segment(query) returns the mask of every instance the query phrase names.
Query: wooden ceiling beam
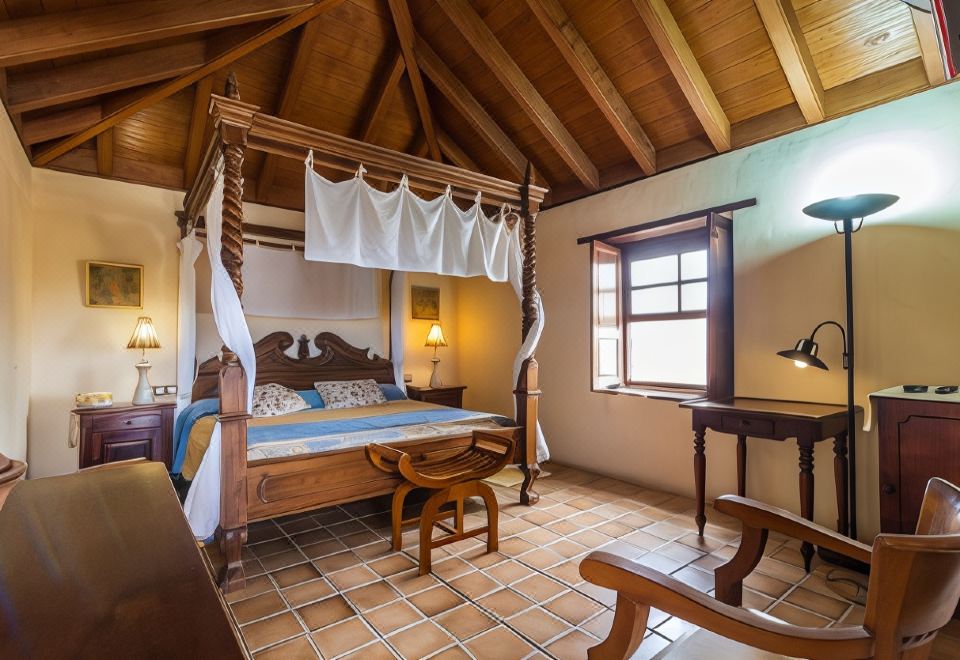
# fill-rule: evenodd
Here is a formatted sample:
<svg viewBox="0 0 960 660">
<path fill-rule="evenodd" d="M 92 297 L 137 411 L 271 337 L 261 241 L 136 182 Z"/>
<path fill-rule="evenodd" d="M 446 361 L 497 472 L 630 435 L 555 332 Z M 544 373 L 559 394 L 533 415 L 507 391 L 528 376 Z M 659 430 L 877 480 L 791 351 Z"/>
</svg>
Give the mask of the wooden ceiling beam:
<svg viewBox="0 0 960 660">
<path fill-rule="evenodd" d="M 755 0 L 755 4 L 794 96 L 807 123 L 812 124 L 821 122 L 825 117 L 824 89 L 812 56 L 798 20 L 791 0 Z"/>
<path fill-rule="evenodd" d="M 421 123 L 431 157 L 435 160 L 442 160 L 433 119 L 425 89 L 416 57 L 415 46 L 416 35 L 406 0 L 388 0 L 389 8 L 392 16 L 400 47 L 406 67 L 407 75 L 412 88 Z"/>
<path fill-rule="evenodd" d="M 599 186 L 599 174 L 596 167 L 537 90 L 502 46 L 495 35 L 467 0 L 436 0 L 438 4 L 454 24 L 460 33 L 519 104 L 584 186 L 595 191 Z"/>
<path fill-rule="evenodd" d="M 655 174 L 656 169 L 656 151 L 649 138 L 613 83 L 561 5 L 558 0 L 526 0 L 527 4 L 575 74 L 617 134 L 626 148 L 647 175 Z"/>
<path fill-rule="evenodd" d="M 317 20 L 313 20 L 304 25 L 301 31 L 294 52 L 293 60 L 288 70 L 277 111 L 277 116 L 284 119 L 289 119 L 292 114 L 304 80 L 309 69 L 309 62 L 319 35 L 322 24 Z M 265 158 L 261 167 L 257 183 L 257 199 L 263 200 L 267 197 L 275 179 L 278 164 L 277 157 L 268 154 Z"/>
<path fill-rule="evenodd" d="M 100 121 L 103 116 L 103 110 L 100 103 L 96 103 L 49 114 L 38 118 L 23 121 L 21 130 L 24 142 L 28 145 L 34 145 L 74 134 Z"/>
<path fill-rule="evenodd" d="M 183 187 L 189 188 L 197 176 L 204 149 L 207 121 L 214 79 L 214 75 L 209 75 L 196 83 L 194 91 L 194 98 L 190 120 L 183 172 Z"/>
<path fill-rule="evenodd" d="M 197 39 L 183 43 L 145 51 L 81 62 L 64 66 L 10 74 L 9 80 L 9 94 L 8 103 L 11 113 L 19 113 L 90 98 L 104 94 L 176 77 L 203 65 L 207 59 L 206 41 Z"/>
<path fill-rule="evenodd" d="M 100 176 L 109 177 L 113 175 L 114 155 L 114 129 L 112 128 L 99 134 L 96 139 L 96 151 L 97 171 Z"/>
<path fill-rule="evenodd" d="M 364 121 L 360 139 L 365 142 L 375 142 L 384 118 L 389 107 L 394 99 L 406 67 L 402 52 L 392 55 L 387 69 L 381 81 L 369 111 Z"/>
<path fill-rule="evenodd" d="M 200 68 L 161 85 L 142 98 L 110 114 L 85 130 L 79 132 L 39 154 L 35 158 L 33 164 L 39 167 L 47 164 L 57 157 L 159 101 L 166 98 L 227 66 L 264 45 L 295 29 L 341 4 L 344 0 L 321 0 L 305 9 L 284 19 L 237 46 L 216 57 Z"/>
<path fill-rule="evenodd" d="M 910 9 L 921 52 L 926 73 L 929 82 L 933 87 L 946 82 L 946 75 L 943 58 L 936 32 L 935 20 L 931 14 L 919 10 L 911 6 Z"/>
<path fill-rule="evenodd" d="M 305 0 L 194 0 L 187 8 L 181 0 L 141 0 L 118 7 L 111 5 L 11 20 L 0 23 L 0 68 L 168 38 L 287 16 L 310 7 L 315 3 Z"/>
<path fill-rule="evenodd" d="M 729 120 L 671 12 L 664 0 L 632 0 L 636 8 L 692 109 L 700 121 L 706 134 L 718 151 L 728 151 L 731 147 L 731 132 Z"/>
<path fill-rule="evenodd" d="M 426 43 L 423 39 L 418 37 L 416 47 L 419 64 L 435 86 L 459 113 L 486 142 L 508 164 L 512 174 L 519 178 L 523 177 L 527 161 L 525 156 L 456 76 Z"/>
</svg>

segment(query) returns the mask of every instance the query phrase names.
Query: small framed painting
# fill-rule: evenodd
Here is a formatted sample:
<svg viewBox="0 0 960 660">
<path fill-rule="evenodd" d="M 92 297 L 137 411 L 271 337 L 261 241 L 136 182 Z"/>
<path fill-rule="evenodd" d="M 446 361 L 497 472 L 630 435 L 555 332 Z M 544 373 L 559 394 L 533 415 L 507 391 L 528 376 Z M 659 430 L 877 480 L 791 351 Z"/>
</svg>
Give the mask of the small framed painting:
<svg viewBox="0 0 960 660">
<path fill-rule="evenodd" d="M 411 286 L 412 319 L 439 320 L 439 309 L 440 291 L 438 288 Z"/>
<path fill-rule="evenodd" d="M 119 308 L 143 308 L 143 266 L 139 265 L 92 261 L 86 261 L 86 305 L 90 307 Z"/>
</svg>

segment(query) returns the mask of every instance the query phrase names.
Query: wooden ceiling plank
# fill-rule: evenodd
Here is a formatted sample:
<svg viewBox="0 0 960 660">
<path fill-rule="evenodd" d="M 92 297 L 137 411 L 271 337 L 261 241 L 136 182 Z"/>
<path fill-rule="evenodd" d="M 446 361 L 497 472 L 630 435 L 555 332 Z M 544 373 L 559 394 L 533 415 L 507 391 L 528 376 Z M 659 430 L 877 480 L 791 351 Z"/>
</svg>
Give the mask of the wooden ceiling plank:
<svg viewBox="0 0 960 660">
<path fill-rule="evenodd" d="M 728 151 L 731 147 L 731 135 L 730 122 L 717 98 L 691 49 L 664 0 L 631 0 L 641 17 L 708 137 L 718 151 Z"/>
<path fill-rule="evenodd" d="M 93 125 L 37 155 L 34 160 L 34 166 L 44 166 L 57 157 L 146 108 L 158 101 L 168 97 L 207 76 L 227 66 L 255 50 L 341 4 L 342 0 L 321 0 L 294 15 L 282 20 L 232 49 L 211 60 L 203 66 L 164 84 L 153 90 L 144 97 L 105 117 Z"/>
<path fill-rule="evenodd" d="M 416 40 L 416 48 L 419 64 L 435 86 L 488 144 L 492 148 L 500 155 L 515 176 L 522 177 L 528 160 L 519 149 L 456 76 L 433 51 L 421 37 Z"/>
<path fill-rule="evenodd" d="M 826 95 L 826 108 L 828 118 L 833 118 L 904 97 L 928 87 L 925 68 L 921 57 L 913 59 L 867 75 L 863 77 L 827 90 Z"/>
<path fill-rule="evenodd" d="M 946 76 L 943 58 L 938 39 L 934 20 L 931 14 L 923 12 L 911 6 L 910 9 L 919 44 L 928 81 L 933 87 L 946 82 Z"/>
<path fill-rule="evenodd" d="M 167 38 L 287 16 L 310 7 L 315 3 L 305 0 L 201 0 L 190 3 L 188 11 L 180 0 L 143 0 L 124 4 L 121 8 L 111 5 L 0 22 L 0 67 L 4 67 Z"/>
<path fill-rule="evenodd" d="M 392 57 L 385 74 L 382 79 L 370 110 L 365 120 L 360 139 L 365 142 L 375 142 L 384 118 L 395 96 L 406 67 L 402 52 L 397 51 Z"/>
<path fill-rule="evenodd" d="M 812 124 L 823 121 L 825 114 L 824 89 L 808 45 L 802 31 L 791 0 L 755 0 L 755 4 L 794 96 L 807 123 Z"/>
<path fill-rule="evenodd" d="M 609 77 L 561 5 L 558 0 L 527 0 L 527 4 L 594 101 L 620 138 L 624 145 L 646 174 L 653 174 L 656 170 L 656 151 L 649 138 Z"/>
<path fill-rule="evenodd" d="M 451 136 L 441 129 L 439 129 L 437 134 L 440 147 L 444 155 L 449 159 L 451 163 L 461 168 L 479 172 L 481 169 L 477 164 L 451 137 Z"/>
<path fill-rule="evenodd" d="M 114 129 L 112 128 L 97 135 L 96 142 L 96 149 L 97 171 L 100 176 L 109 177 L 113 176 L 114 162 Z"/>
<path fill-rule="evenodd" d="M 73 134 L 86 128 L 102 119 L 103 113 L 101 105 L 98 103 L 53 113 L 34 119 L 22 121 L 22 134 L 24 142 L 28 145 L 34 145 Z"/>
<path fill-rule="evenodd" d="M 599 174 L 596 167 L 544 99 L 510 56 L 487 25 L 467 0 L 437 0 L 437 2 L 475 52 L 483 59 L 497 78 L 526 112 L 532 121 L 584 186 L 591 190 L 599 188 Z"/>
<path fill-rule="evenodd" d="M 104 58 L 53 68 L 11 74 L 9 80 L 9 105 L 11 113 L 19 113 L 90 98 L 103 94 L 176 77 L 203 65 L 207 58 L 205 40 L 198 39 L 187 42 L 146 51 Z"/>
<path fill-rule="evenodd" d="M 406 0 L 387 0 L 392 15 L 402 55 L 406 65 L 407 75 L 412 88 L 418 112 L 431 157 L 436 161 L 442 159 L 432 115 L 416 57 L 415 46 L 416 37 L 409 9 Z"/>
<path fill-rule="evenodd" d="M 310 57 L 319 36 L 322 23 L 317 20 L 313 20 L 304 25 L 295 48 L 293 60 L 289 68 L 278 106 L 277 116 L 286 119 L 290 118 L 301 90 L 305 78 L 309 70 Z M 257 188 L 257 199 L 265 200 L 273 185 L 277 167 L 277 157 L 271 154 L 267 154 L 263 161 L 258 177 Z"/>
<path fill-rule="evenodd" d="M 197 176 L 204 149 L 204 140 L 209 112 L 210 97 L 212 92 L 215 75 L 209 75 L 196 83 L 189 127 L 186 153 L 184 161 L 183 186 L 189 188 Z"/>
</svg>

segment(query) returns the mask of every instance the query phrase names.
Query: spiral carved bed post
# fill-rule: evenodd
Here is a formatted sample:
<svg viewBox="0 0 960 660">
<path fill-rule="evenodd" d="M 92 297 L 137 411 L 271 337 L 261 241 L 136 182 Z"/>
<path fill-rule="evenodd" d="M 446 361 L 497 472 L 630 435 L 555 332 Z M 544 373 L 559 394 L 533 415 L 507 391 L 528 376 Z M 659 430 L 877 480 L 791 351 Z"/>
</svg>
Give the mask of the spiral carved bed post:
<svg viewBox="0 0 960 660">
<path fill-rule="evenodd" d="M 225 593 L 245 587 L 245 578 L 241 557 L 242 547 L 247 538 L 246 458 L 247 441 L 246 376 L 236 354 L 229 347 L 223 346 L 223 366 L 219 375 L 221 442 L 221 490 L 219 540 L 224 562 L 219 578 L 220 589 Z M 249 123 L 239 116 L 225 116 L 215 104 L 214 115 L 222 146 L 224 165 L 224 185 L 222 215 L 222 237 L 221 258 L 240 298 L 243 293 L 242 267 L 243 259 L 243 211 L 242 204 L 243 186 L 242 167 Z M 240 100 L 235 76 L 231 74 L 227 80 L 225 96 L 234 100 Z"/>
<path fill-rule="evenodd" d="M 532 355 L 522 365 L 515 392 L 518 424 L 524 428 L 525 440 L 521 467 L 524 477 L 520 493 L 521 504 L 532 505 L 539 501 L 540 496 L 532 488 L 541 471 L 537 458 L 537 422 L 540 391 L 538 381 L 538 363 Z M 522 340 L 526 339 L 537 318 L 538 312 L 535 299 L 536 283 L 536 243 L 535 226 L 536 212 L 531 208 L 529 190 L 534 178 L 532 165 L 528 162 L 521 194 L 522 250 L 523 259 L 522 318 Z"/>
</svg>

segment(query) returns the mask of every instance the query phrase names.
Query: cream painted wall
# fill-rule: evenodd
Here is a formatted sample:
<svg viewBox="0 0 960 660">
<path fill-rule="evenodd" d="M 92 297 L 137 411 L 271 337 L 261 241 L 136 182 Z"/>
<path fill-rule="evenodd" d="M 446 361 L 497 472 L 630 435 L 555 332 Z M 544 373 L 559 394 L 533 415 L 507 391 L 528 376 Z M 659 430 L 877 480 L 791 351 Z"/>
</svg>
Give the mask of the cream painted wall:
<svg viewBox="0 0 960 660">
<path fill-rule="evenodd" d="M 462 379 L 460 363 L 464 352 L 461 337 L 460 319 L 458 313 L 460 306 L 459 290 L 464 281 L 460 278 L 420 273 L 410 273 L 408 277 L 408 285 L 440 288 L 440 323 L 448 346 L 438 349 L 437 356 L 440 360 L 439 373 L 444 384 L 465 384 Z M 405 312 L 406 321 L 404 351 L 404 373 L 412 375 L 413 379 L 410 384 L 418 386 L 428 386 L 430 379 L 434 349 L 423 346 L 431 326 L 436 321 L 412 319 L 412 311 L 408 308 Z"/>
<path fill-rule="evenodd" d="M 843 242 L 830 225 L 804 216 L 801 207 L 823 198 L 860 192 L 890 192 L 902 195 L 902 202 L 868 221 L 854 239 L 857 340 L 857 402 L 866 405 L 868 392 L 906 382 L 955 383 L 960 381 L 960 165 L 960 85 L 952 84 L 543 212 L 538 219 L 538 275 L 548 318 L 538 355 L 542 377 L 541 420 L 555 459 L 678 493 L 693 494 L 691 425 L 689 413 L 668 402 L 589 392 L 590 355 L 588 246 L 577 246 L 577 237 L 756 196 L 758 206 L 735 213 L 736 391 L 741 395 L 835 402 L 845 401 L 845 374 L 839 367 L 839 338 L 823 333 L 821 350 L 831 371 L 799 370 L 774 354 L 808 333 L 821 319 L 843 320 Z M 798 511 L 796 443 L 749 442 L 748 495 Z M 879 528 L 876 432 L 859 435 L 858 489 L 861 537 L 871 537 Z M 717 434 L 707 444 L 707 496 L 735 491 L 735 439 Z M 823 524 L 836 524 L 831 443 L 821 443 L 816 450 L 816 519 Z M 487 342 L 507 342 L 514 329 L 510 326 Z"/>
<path fill-rule="evenodd" d="M 6 113 L 0 111 L 0 344 L 3 348 L 0 364 L 0 453 L 17 460 L 25 460 L 27 456 L 27 417 L 30 383 L 31 282 L 32 244 L 32 227 L 30 219 L 31 168 Z"/>
</svg>

